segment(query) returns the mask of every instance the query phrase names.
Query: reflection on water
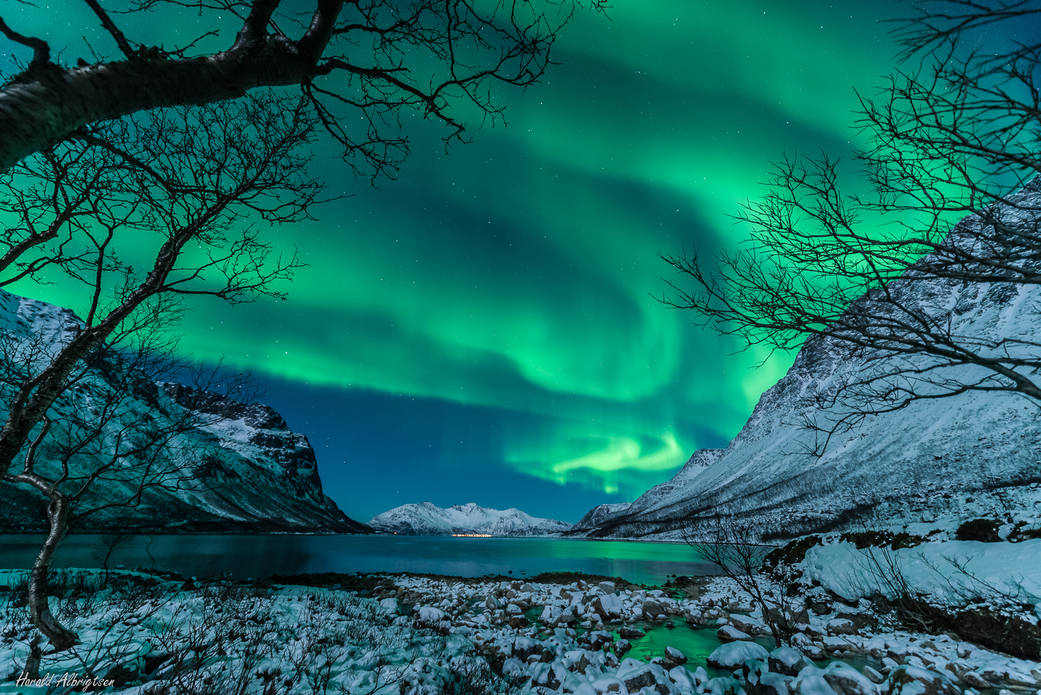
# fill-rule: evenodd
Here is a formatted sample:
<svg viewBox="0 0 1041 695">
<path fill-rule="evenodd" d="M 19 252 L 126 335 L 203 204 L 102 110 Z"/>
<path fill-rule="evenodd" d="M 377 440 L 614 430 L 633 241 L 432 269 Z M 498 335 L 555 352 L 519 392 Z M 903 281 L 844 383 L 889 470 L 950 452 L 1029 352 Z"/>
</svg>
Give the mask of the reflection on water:
<svg viewBox="0 0 1041 695">
<path fill-rule="evenodd" d="M 671 575 L 703 575 L 712 573 L 712 565 L 700 559 L 693 549 L 684 544 L 674 544 L 546 538 L 479 538 L 335 535 L 178 535 L 123 537 L 93 534 L 74 534 L 61 543 L 56 559 L 57 567 L 144 567 L 170 570 L 188 576 L 204 577 L 226 574 L 241 578 L 260 578 L 276 574 L 327 572 L 418 572 L 470 577 L 489 575 L 527 576 L 545 572 L 578 572 L 621 577 L 640 584 L 661 584 Z M 29 567 L 43 537 L 28 534 L 0 536 L 0 568 Z"/>
<path fill-rule="evenodd" d="M 674 618 L 663 624 L 637 623 L 635 626 L 645 631 L 645 636 L 632 640 L 632 650 L 625 655 L 645 661 L 664 656 L 666 647 L 670 646 L 680 650 L 689 659 L 685 665 L 690 671 L 698 667 L 705 667 L 711 677 L 729 675 L 728 671 L 707 667 L 708 656 L 722 644 L 717 635 L 717 628 L 713 626 L 691 626 L 679 618 Z M 753 638 L 754 641 L 769 649 L 773 649 L 775 645 L 771 638 Z"/>
</svg>

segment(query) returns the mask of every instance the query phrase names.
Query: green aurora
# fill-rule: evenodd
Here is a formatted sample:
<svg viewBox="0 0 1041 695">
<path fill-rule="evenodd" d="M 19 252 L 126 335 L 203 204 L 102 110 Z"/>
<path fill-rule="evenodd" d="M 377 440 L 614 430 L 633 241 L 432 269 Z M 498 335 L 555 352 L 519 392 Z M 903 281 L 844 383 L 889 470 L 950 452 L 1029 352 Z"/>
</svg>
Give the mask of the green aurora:
<svg viewBox="0 0 1041 695">
<path fill-rule="evenodd" d="M 881 19 L 901 14 L 896 3 L 616 1 L 606 17 L 580 13 L 562 35 L 546 82 L 525 92 L 502 92 L 508 125 L 472 130 L 472 143 L 444 148 L 438 128 L 415 119 L 411 155 L 397 179 L 372 188 L 316 147 L 316 171 L 332 194 L 350 196 L 316 210 L 317 221 L 271 231 L 308 265 L 289 285 L 289 302 L 264 301 L 232 308 L 213 302 L 195 306 L 183 323 L 182 353 L 196 360 L 251 371 L 288 394 L 277 404 L 292 425 L 315 439 L 329 491 L 348 513 L 362 518 L 403 502 L 460 503 L 458 478 L 478 470 L 490 481 L 532 477 L 548 484 L 518 489 L 510 504 L 534 513 L 575 520 L 591 503 L 630 499 L 667 478 L 699 447 L 720 445 L 736 434 L 761 394 L 785 372 L 791 356 L 737 351 L 739 345 L 692 324 L 693 317 L 660 304 L 668 269 L 658 254 L 734 247 L 747 232 L 732 219 L 742 201 L 756 197 L 771 162 L 784 153 L 828 151 L 849 156 L 855 147 L 853 87 L 870 88 L 892 65 L 893 48 Z M 455 422 L 459 444 L 438 444 L 436 457 L 381 461 L 379 442 L 360 440 L 363 423 L 327 414 L 321 431 L 309 430 L 299 394 L 318 389 L 345 404 L 381 394 L 391 399 L 446 405 L 461 419 L 482 411 L 500 413 L 493 432 Z M 394 478 L 420 466 L 440 473 L 442 487 L 419 490 L 371 477 L 352 481 L 351 469 L 380 462 Z M 36 30 L 104 43 L 84 5 Z M 21 286 L 15 290 L 74 308 L 81 303 L 73 285 Z M 147 32 L 163 26 L 167 44 L 199 27 L 156 22 L 141 25 Z M 546 496 L 553 485 L 576 494 Z"/>
</svg>

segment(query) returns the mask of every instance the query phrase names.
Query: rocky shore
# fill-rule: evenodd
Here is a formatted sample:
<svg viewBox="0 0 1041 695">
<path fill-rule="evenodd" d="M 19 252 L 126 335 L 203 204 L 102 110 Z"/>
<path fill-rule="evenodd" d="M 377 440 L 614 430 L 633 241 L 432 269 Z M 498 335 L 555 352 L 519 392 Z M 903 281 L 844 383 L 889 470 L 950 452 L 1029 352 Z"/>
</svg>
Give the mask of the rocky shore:
<svg viewBox="0 0 1041 695">
<path fill-rule="evenodd" d="M 992 651 L 953 636 L 912 632 L 878 602 L 845 600 L 820 586 L 797 596 L 797 630 L 786 646 L 776 646 L 763 613 L 730 579 L 675 581 L 664 587 L 644 587 L 606 578 L 546 575 L 526 580 L 453 578 L 406 575 L 331 575 L 277 579 L 266 583 L 190 580 L 144 573 L 71 571 L 60 574 L 57 605 L 60 617 L 81 635 L 81 647 L 44 658 L 40 675 L 92 677 L 114 681 L 109 693 L 348 693 L 352 695 L 564 693 L 583 695 L 672 695 L 702 693 L 886 695 L 1037 692 L 1041 687 L 1041 664 Z M 0 693 L 34 694 L 66 691 L 17 685 L 33 633 L 19 596 L 25 573 L 10 571 L 0 574 Z"/>
</svg>

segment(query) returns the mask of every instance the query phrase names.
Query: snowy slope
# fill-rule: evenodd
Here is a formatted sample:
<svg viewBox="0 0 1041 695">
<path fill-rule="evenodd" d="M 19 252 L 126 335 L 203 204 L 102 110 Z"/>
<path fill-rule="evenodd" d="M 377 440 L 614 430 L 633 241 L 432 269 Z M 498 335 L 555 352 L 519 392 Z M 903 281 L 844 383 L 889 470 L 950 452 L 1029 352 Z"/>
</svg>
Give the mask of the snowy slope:
<svg viewBox="0 0 1041 695">
<path fill-rule="evenodd" d="M 673 479 L 648 491 L 629 506 L 603 519 L 589 533 L 602 536 L 680 535 L 690 519 L 705 519 L 721 512 L 752 520 L 763 534 L 785 536 L 835 527 L 892 526 L 914 523 L 948 526 L 956 520 L 1011 511 L 1041 513 L 1041 421 L 1036 404 L 1007 392 L 971 392 L 952 397 L 915 402 L 901 411 L 871 417 L 850 431 L 837 433 L 821 458 L 812 455 L 815 434 L 800 426 L 807 420 L 825 421 L 842 411 L 821 407 L 813 397 L 831 386 L 885 367 L 885 360 L 870 361 L 870 355 L 853 356 L 835 339 L 808 339 L 786 376 L 764 393 L 745 426 L 725 450 L 700 450 Z M 905 305 L 950 322 L 952 333 L 991 342 L 1007 336 L 1041 342 L 1041 287 L 995 283 L 987 285 L 935 280 L 891 283 L 890 290 Z M 1020 207 L 1041 208 L 1041 184 L 1034 182 L 1016 195 Z M 849 313 L 875 306 L 869 295 L 852 303 Z M 961 371 L 958 379 L 973 378 L 969 371 Z"/>
<path fill-rule="evenodd" d="M 93 357 L 89 373 L 51 411 L 55 423 L 42 445 L 38 469 L 52 475 L 64 441 L 74 441 L 73 413 L 90 413 L 113 401 L 112 393 L 124 393 L 105 425 L 103 435 L 72 458 L 70 484 L 96 468 L 118 445 L 127 455 L 89 489 L 86 505 L 130 499 L 146 467 L 158 484 L 148 488 L 137 506 L 115 506 L 78 523 L 77 528 L 163 530 L 328 530 L 352 532 L 367 529 L 345 516 L 323 492 L 314 453 L 306 438 L 293 432 L 279 415 L 266 406 L 242 404 L 227 398 L 171 384 L 158 384 L 119 363 L 115 355 Z M 0 291 L 0 333 L 3 337 L 4 364 L 34 362 L 40 366 L 55 348 L 75 335 L 81 324 L 73 313 L 39 301 L 22 298 Z M 42 497 L 21 487 L 0 484 L 0 531 L 37 529 L 43 524 Z M 183 420 L 191 423 L 158 447 L 146 447 L 149 438 Z M 9 393 L 0 389 L 0 407 Z M 113 386 L 121 380 L 130 385 L 124 389 Z"/>
<path fill-rule="evenodd" d="M 488 534 L 495 536 L 529 536 L 557 534 L 569 529 L 570 525 L 559 521 L 533 517 L 515 508 L 500 510 L 482 507 L 473 503 L 442 508 L 428 502 L 417 504 L 405 504 L 382 513 L 370 519 L 369 526 L 381 531 L 411 535 Z"/>
<path fill-rule="evenodd" d="M 631 505 L 630 503 L 608 503 L 598 505 L 588 512 L 572 527 L 572 531 L 587 530 L 593 529 L 600 525 L 605 521 L 626 511 Z"/>
</svg>

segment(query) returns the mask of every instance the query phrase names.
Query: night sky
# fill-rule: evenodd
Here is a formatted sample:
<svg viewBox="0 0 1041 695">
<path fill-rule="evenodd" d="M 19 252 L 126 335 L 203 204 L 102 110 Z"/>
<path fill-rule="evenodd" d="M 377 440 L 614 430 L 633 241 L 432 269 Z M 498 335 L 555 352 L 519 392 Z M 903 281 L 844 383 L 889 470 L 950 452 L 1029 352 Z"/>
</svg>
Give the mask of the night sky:
<svg viewBox="0 0 1041 695">
<path fill-rule="evenodd" d="M 788 152 L 851 154 L 857 135 L 850 129 L 855 87 L 870 88 L 892 65 L 893 47 L 881 20 L 908 10 L 896 2 L 725 2 L 616 0 L 609 16 L 579 15 L 562 36 L 546 82 L 527 91 L 503 92 L 508 126 L 473 130 L 471 143 L 445 149 L 434 124 L 414 123 L 412 155 L 397 178 L 372 189 L 318 147 L 315 167 L 331 193 L 351 196 L 316 210 L 318 221 L 272 230 L 272 237 L 297 248 L 307 267 L 292 281 L 287 302 L 264 301 L 231 308 L 214 302 L 200 304 L 184 319 L 181 352 L 195 360 L 251 371 L 267 391 L 263 397 L 313 442 L 327 491 L 350 516 L 363 520 L 400 503 L 430 501 L 440 505 L 470 502 L 573 521 L 597 503 L 629 500 L 670 476 L 696 448 L 723 445 L 738 431 L 763 390 L 783 375 L 791 356 L 735 351 L 736 345 L 692 324 L 695 317 L 659 304 L 669 270 L 658 254 L 733 247 L 747 232 L 731 220 L 742 201 L 757 196 L 771 161 Z M 58 22 L 27 9 L 22 31 L 39 31 L 84 53 L 82 35 L 109 51 L 84 3 L 74 3 Z M 74 307 L 82 301 L 61 283 L 43 287 L 23 285 L 15 291 Z M 168 43 L 198 24 L 141 23 Z"/>
</svg>

